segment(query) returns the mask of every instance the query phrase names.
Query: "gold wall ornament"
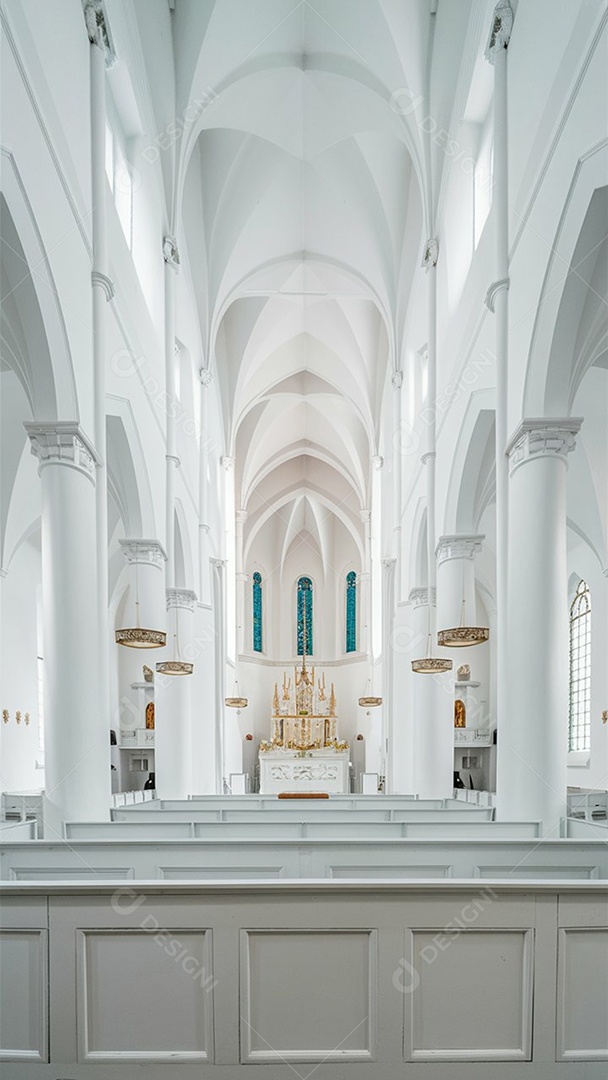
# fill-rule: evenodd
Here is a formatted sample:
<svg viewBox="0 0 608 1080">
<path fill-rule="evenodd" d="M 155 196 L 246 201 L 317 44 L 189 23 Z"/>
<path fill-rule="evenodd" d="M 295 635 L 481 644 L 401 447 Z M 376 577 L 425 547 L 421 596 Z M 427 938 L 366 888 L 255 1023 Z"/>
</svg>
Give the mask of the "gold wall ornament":
<svg viewBox="0 0 608 1080">
<path fill-rule="evenodd" d="M 278 685 L 275 681 L 274 687 L 273 698 L 273 715 L 276 716 L 279 714 L 280 709 L 279 702 Z"/>
<path fill-rule="evenodd" d="M 608 724 L 608 709 L 602 711 L 602 723 L 604 724 Z"/>
<path fill-rule="evenodd" d="M 9 710 L 7 709 L 3 709 L 2 712 L 2 717 L 4 724 L 8 724 L 10 717 Z"/>
<path fill-rule="evenodd" d="M 149 684 L 152 684 L 154 680 L 154 673 L 152 669 L 148 666 L 144 664 L 142 669 L 143 671 L 144 681 Z"/>
<path fill-rule="evenodd" d="M 466 728 L 466 707 L 464 702 L 460 699 L 456 699 L 454 705 L 454 728 Z"/>
<path fill-rule="evenodd" d="M 17 710 L 15 714 L 15 718 L 18 725 L 21 724 L 22 716 L 21 711 Z"/>
<path fill-rule="evenodd" d="M 155 707 L 154 702 L 151 701 L 147 703 L 145 710 L 145 728 L 148 730 L 154 730 L 155 726 Z"/>
<path fill-rule="evenodd" d="M 24 717 L 24 721 L 26 726 L 29 726 L 30 722 L 30 716 L 29 712 L 26 712 Z"/>
</svg>

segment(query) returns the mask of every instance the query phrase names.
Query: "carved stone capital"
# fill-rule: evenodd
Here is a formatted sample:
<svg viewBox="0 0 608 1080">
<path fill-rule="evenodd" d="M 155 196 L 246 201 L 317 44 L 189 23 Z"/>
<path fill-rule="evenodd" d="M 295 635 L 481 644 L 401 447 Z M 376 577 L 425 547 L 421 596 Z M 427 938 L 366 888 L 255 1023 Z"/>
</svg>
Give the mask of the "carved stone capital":
<svg viewBox="0 0 608 1080">
<path fill-rule="evenodd" d="M 402 389 L 403 381 L 403 371 L 399 370 L 394 370 L 391 377 L 391 382 L 393 389 L 398 390 Z"/>
<path fill-rule="evenodd" d="M 182 608 L 190 611 L 194 611 L 194 605 L 198 599 L 196 593 L 191 590 L 178 588 L 168 588 L 166 591 L 166 598 L 167 610 L 178 608 Z"/>
<path fill-rule="evenodd" d="M 76 422 L 68 421 L 40 422 L 31 421 L 23 424 L 30 440 L 32 452 L 39 460 L 39 473 L 48 465 L 64 465 L 81 471 L 95 485 L 95 469 L 101 462 L 92 444 Z"/>
<path fill-rule="evenodd" d="M 248 517 L 248 511 L 243 509 L 237 509 L 235 513 L 235 519 L 237 524 L 242 525 L 247 521 Z"/>
<path fill-rule="evenodd" d="M 230 456 L 225 455 L 220 458 L 220 462 L 222 466 L 227 472 L 234 469 L 235 465 L 235 458 Z"/>
<path fill-rule="evenodd" d="M 105 294 L 107 302 L 114 297 L 115 293 L 114 285 L 112 279 L 99 271 L 93 270 L 91 274 L 91 279 L 93 287 L 101 287 Z"/>
<path fill-rule="evenodd" d="M 163 256 L 164 260 L 176 273 L 180 267 L 180 261 L 179 252 L 176 239 L 174 237 L 166 235 L 163 240 Z"/>
<path fill-rule="evenodd" d="M 544 457 L 558 458 L 567 463 L 568 454 L 574 450 L 577 435 L 583 422 L 582 417 L 552 419 L 536 418 L 523 420 L 506 446 L 506 454 L 509 459 L 511 476 L 522 465 L 528 461 Z"/>
<path fill-rule="evenodd" d="M 502 290 L 509 290 L 510 280 L 508 277 L 494 282 L 488 287 L 485 299 L 485 305 L 493 314 L 495 311 L 495 300 L 498 293 Z"/>
<path fill-rule="evenodd" d="M 427 270 L 436 267 L 438 261 L 439 251 L 439 242 L 437 238 L 429 238 L 426 242 L 424 249 L 421 265 Z"/>
<path fill-rule="evenodd" d="M 359 511 L 360 520 L 364 524 L 368 524 L 371 520 L 371 511 L 368 509 L 363 509 Z"/>
<path fill-rule="evenodd" d="M 210 387 L 213 382 L 213 374 L 211 370 L 207 368 L 201 368 L 199 371 L 199 376 L 201 385 L 206 388 Z"/>
<path fill-rule="evenodd" d="M 423 587 L 417 587 L 411 590 L 409 596 L 409 600 L 415 608 L 427 607 L 429 603 L 429 588 L 425 586 Z M 436 602 L 436 590 L 434 587 L 430 590 L 431 596 L 431 606 L 435 606 Z"/>
<path fill-rule="evenodd" d="M 386 557 L 381 559 L 381 563 L 384 570 L 389 571 L 395 568 L 397 561 L 396 557 Z"/>
<path fill-rule="evenodd" d="M 372 458 L 372 462 L 373 466 L 376 471 L 380 471 L 384 464 L 384 458 L 380 455 L 374 455 Z"/>
<path fill-rule="evenodd" d="M 110 68 L 115 64 L 117 59 L 105 7 L 103 0 L 83 0 L 83 9 L 89 42 L 101 48 L 104 54 L 106 68 Z"/>
<path fill-rule="evenodd" d="M 152 565 L 162 568 L 167 559 L 167 556 L 163 547 L 157 540 L 151 539 L 132 539 L 127 539 L 119 540 L 119 544 L 123 554 L 129 564 L 141 564 Z"/>
<path fill-rule="evenodd" d="M 500 0 L 494 10 L 491 29 L 485 52 L 485 57 L 491 64 L 495 63 L 497 52 L 508 47 L 513 26 L 514 16 L 509 0 Z"/>
<path fill-rule="evenodd" d="M 482 550 L 482 546 L 485 539 L 485 535 L 468 535 L 460 534 L 458 535 L 448 535 L 440 537 L 437 544 L 436 551 L 437 560 L 439 564 L 452 559 L 474 559 L 475 555 Z"/>
</svg>

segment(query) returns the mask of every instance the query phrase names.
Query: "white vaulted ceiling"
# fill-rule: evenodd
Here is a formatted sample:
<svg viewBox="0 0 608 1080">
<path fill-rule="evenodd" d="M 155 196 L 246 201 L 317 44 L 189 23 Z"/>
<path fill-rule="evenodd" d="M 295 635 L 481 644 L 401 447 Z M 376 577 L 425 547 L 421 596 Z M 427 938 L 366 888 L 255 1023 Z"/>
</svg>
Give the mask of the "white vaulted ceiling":
<svg viewBox="0 0 608 1080">
<path fill-rule="evenodd" d="M 203 348 L 219 379 L 227 452 L 236 459 L 237 506 L 247 511 L 246 548 L 272 514 L 280 516 L 277 559 L 285 560 L 296 535 L 325 555 L 329 521 L 348 530 L 361 551 L 361 509 L 369 506 L 370 461 L 378 449 L 381 401 L 390 367 L 399 367 L 410 289 L 428 222 L 430 192 L 420 110 L 404 115 L 398 106 L 419 95 L 433 96 L 427 57 L 439 23 L 434 0 L 203 0 L 177 4 L 174 19 L 179 114 L 190 118 L 179 148 L 176 206 L 198 302 Z M 445 45 L 440 96 L 435 94 L 434 115 L 448 127 L 456 69 L 471 0 L 444 0 L 440 14 Z"/>
</svg>

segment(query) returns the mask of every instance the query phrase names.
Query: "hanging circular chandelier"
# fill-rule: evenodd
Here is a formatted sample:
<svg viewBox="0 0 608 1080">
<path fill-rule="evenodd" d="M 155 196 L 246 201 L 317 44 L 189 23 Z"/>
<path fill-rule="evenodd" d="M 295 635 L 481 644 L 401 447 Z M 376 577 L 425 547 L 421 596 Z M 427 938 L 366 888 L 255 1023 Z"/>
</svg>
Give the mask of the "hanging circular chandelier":
<svg viewBox="0 0 608 1080">
<path fill-rule="evenodd" d="M 171 676 L 183 676 L 192 675 L 194 667 L 194 663 L 183 661 L 180 656 L 178 607 L 174 606 L 175 619 L 174 646 L 174 659 L 162 661 L 156 664 L 156 669 L 157 673 Z"/>
<path fill-rule="evenodd" d="M 412 670 L 416 673 L 425 674 L 433 674 L 446 672 L 452 670 L 453 666 L 453 662 L 448 659 L 436 657 L 429 657 L 411 661 Z"/>
<path fill-rule="evenodd" d="M 226 707 L 236 709 L 240 711 L 248 706 L 248 698 L 238 694 L 238 681 L 235 679 L 233 695 L 225 698 L 225 703 Z"/>
<path fill-rule="evenodd" d="M 471 627 L 462 625 L 460 626 L 439 631 L 437 637 L 438 645 L 445 647 L 454 648 L 473 646 L 487 642 L 489 638 L 489 628 L 479 627 Z"/>
<path fill-rule="evenodd" d="M 170 660 L 156 663 L 156 671 L 163 674 L 175 676 L 186 675 L 192 675 L 194 666 L 192 663 L 176 660 Z"/>
<path fill-rule="evenodd" d="M 162 631 L 141 627 L 139 614 L 140 606 L 137 561 L 135 561 L 135 597 L 136 627 L 120 628 L 115 631 L 115 640 L 116 644 L 132 648 L 146 649 L 164 647 L 166 643 L 166 633 Z"/>
<path fill-rule="evenodd" d="M 427 657 L 411 661 L 412 671 L 421 674 L 433 674 L 446 672 L 452 670 L 453 666 L 452 660 L 441 657 L 434 657 L 430 655 L 432 651 L 432 636 L 430 626 L 430 604 L 429 607 L 429 630 L 427 638 Z"/>
<path fill-rule="evenodd" d="M 373 708 L 382 705 L 383 700 L 382 697 L 374 696 L 363 696 L 358 699 L 358 703 L 360 707 L 367 708 Z"/>
<path fill-rule="evenodd" d="M 439 646 L 450 648 L 461 648 L 475 646 L 487 642 L 489 638 L 489 627 L 466 626 L 466 608 L 465 577 L 464 570 L 465 564 L 463 558 L 462 593 L 461 619 L 460 626 L 438 631 L 437 640 Z"/>
</svg>

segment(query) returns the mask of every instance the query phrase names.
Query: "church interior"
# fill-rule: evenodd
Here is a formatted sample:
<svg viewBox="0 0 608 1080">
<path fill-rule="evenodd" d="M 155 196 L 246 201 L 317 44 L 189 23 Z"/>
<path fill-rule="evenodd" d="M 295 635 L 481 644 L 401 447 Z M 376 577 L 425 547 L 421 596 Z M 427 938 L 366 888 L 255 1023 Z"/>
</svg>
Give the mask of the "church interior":
<svg viewBox="0 0 608 1080">
<path fill-rule="evenodd" d="M 0 1077 L 4 1080 L 399 1080 L 606 1080 L 608 1065 L 608 0 L 43 0 L 0 0 L 0 710 Z"/>
</svg>

